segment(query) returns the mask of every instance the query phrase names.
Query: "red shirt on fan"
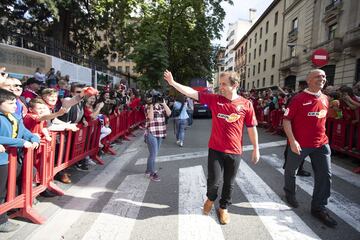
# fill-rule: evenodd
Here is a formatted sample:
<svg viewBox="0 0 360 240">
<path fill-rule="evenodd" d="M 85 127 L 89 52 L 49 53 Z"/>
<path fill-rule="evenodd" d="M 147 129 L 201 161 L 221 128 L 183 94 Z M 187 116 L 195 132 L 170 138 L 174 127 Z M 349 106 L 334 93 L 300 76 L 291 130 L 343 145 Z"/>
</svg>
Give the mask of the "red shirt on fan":
<svg viewBox="0 0 360 240">
<path fill-rule="evenodd" d="M 40 121 L 40 118 L 38 114 L 33 113 L 29 112 L 23 119 L 23 124 L 24 122 L 25 127 L 33 133 L 35 133 L 39 134 L 41 138 L 44 137 L 43 130 L 47 125 L 46 121 Z"/>
<path fill-rule="evenodd" d="M 242 154 L 242 142 L 243 128 L 244 124 L 248 127 L 253 127 L 257 125 L 254 109 L 250 101 L 242 97 L 240 97 L 232 101 L 220 95 L 203 93 L 199 93 L 199 102 L 208 105 L 212 112 L 212 129 L 208 147 L 214 150 L 221 152 L 233 154 Z"/>
<path fill-rule="evenodd" d="M 301 147 L 310 148 L 317 148 L 322 146 L 328 143 L 328 138 L 326 134 L 326 130 L 325 125 L 326 121 L 326 117 L 329 104 L 327 96 L 321 93 L 320 95 L 313 94 L 306 90 L 302 91 L 304 92 L 299 93 L 292 98 L 289 105 L 284 114 L 284 119 L 291 121 L 292 130 L 295 138 Z"/>
</svg>

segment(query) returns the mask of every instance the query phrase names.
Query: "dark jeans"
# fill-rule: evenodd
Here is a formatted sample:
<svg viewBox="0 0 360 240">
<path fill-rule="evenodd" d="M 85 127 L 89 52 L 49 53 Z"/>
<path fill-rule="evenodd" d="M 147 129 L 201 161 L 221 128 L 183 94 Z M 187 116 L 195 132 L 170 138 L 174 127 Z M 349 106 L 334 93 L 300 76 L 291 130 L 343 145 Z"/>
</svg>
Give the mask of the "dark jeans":
<svg viewBox="0 0 360 240">
<path fill-rule="evenodd" d="M 240 154 L 230 154 L 217 151 L 209 148 L 208 159 L 208 168 L 207 191 L 207 196 L 210 201 L 215 201 L 218 196 L 218 190 L 222 177 L 223 179 L 223 184 L 221 197 L 220 202 L 220 208 L 226 209 L 231 203 L 231 198 L 234 186 L 235 177 L 240 164 L 241 156 Z"/>
<path fill-rule="evenodd" d="M 313 170 L 314 174 L 314 187 L 311 206 L 312 210 L 323 210 L 327 204 L 327 201 L 330 196 L 331 180 L 331 151 L 328 143 L 318 148 L 303 148 L 300 155 L 293 153 L 289 147 L 288 151 L 287 160 L 285 167 L 285 184 L 284 189 L 286 194 L 295 195 L 296 189 L 296 185 L 295 181 L 296 179 L 295 172 L 305 157 L 310 156 Z"/>
<path fill-rule="evenodd" d="M 4 165 L 0 165 L 0 204 L 4 203 L 7 191 L 7 187 L 8 169 L 8 164 Z M 7 214 L 6 212 L 0 215 L 0 224 L 7 222 L 8 219 Z"/>
</svg>

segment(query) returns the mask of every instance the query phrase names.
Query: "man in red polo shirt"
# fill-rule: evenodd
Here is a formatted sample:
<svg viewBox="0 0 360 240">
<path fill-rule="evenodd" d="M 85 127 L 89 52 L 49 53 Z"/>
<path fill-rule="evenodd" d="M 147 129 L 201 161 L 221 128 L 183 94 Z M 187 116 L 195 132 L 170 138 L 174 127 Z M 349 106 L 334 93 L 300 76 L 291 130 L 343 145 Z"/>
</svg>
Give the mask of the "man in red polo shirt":
<svg viewBox="0 0 360 240">
<path fill-rule="evenodd" d="M 190 87 L 182 85 L 174 81 L 171 72 L 165 70 L 164 78 L 168 83 L 181 93 L 198 101 L 203 104 L 207 104 L 210 108 L 212 113 L 212 129 L 209 142 L 207 192 L 208 198 L 204 204 L 203 213 L 207 215 L 211 210 L 214 202 L 218 195 L 218 190 L 221 180 L 223 180 L 222 192 L 220 202 L 220 208 L 218 209 L 219 219 L 221 224 L 226 224 L 230 222 L 230 217 L 226 208 L 231 204 L 231 197 L 234 185 L 235 177 L 240 163 L 242 151 L 242 135 L 244 124 L 247 126 L 249 137 L 254 149 L 252 153 L 252 160 L 256 165 L 260 156 L 258 144 L 258 138 L 256 126 L 257 122 L 253 107 L 250 101 L 238 95 L 236 90 L 239 86 L 239 76 L 234 72 L 225 72 L 220 75 L 220 85 L 219 87 L 221 95 L 199 92 Z"/>
<path fill-rule="evenodd" d="M 316 69 L 310 71 L 306 79 L 308 88 L 294 96 L 284 114 L 283 126 L 290 145 L 287 152 L 287 161 L 285 165 L 285 184 L 284 188 L 287 202 L 294 208 L 298 207 L 298 203 L 295 196 L 296 183 L 295 172 L 305 157 L 310 156 L 311 159 L 315 182 L 311 207 L 311 214 L 322 221 L 326 225 L 330 227 L 334 227 L 338 224 L 334 219 L 330 217 L 325 207 L 330 194 L 331 182 L 331 152 L 325 131 L 326 117 L 329 104 L 327 96 L 322 93 L 321 90 L 326 82 L 326 76 L 324 70 Z"/>
</svg>

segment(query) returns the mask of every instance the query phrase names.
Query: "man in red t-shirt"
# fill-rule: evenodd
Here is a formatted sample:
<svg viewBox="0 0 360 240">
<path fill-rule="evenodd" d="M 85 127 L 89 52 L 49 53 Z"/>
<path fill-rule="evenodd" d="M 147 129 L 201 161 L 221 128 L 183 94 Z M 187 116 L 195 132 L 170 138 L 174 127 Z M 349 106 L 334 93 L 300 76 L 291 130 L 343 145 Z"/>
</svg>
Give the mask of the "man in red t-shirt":
<svg viewBox="0 0 360 240">
<path fill-rule="evenodd" d="M 310 71 L 306 79 L 308 88 L 294 96 L 284 114 L 283 125 L 286 134 L 290 145 L 287 152 L 287 161 L 285 165 L 285 184 L 284 188 L 287 202 L 294 208 L 298 207 L 298 203 L 295 196 L 296 181 L 295 172 L 305 157 L 310 156 L 315 180 L 311 209 L 312 215 L 319 219 L 326 225 L 330 227 L 334 227 L 338 224 L 334 219 L 330 217 L 325 207 L 330 194 L 331 182 L 331 151 L 329 146 L 325 128 L 327 111 L 329 105 L 328 98 L 321 91 L 326 81 L 326 76 L 324 70 L 316 69 Z"/>
<path fill-rule="evenodd" d="M 219 87 L 221 95 L 213 94 L 201 93 L 190 87 L 182 85 L 174 81 L 171 72 L 166 70 L 164 73 L 164 79 L 177 90 L 183 94 L 210 107 L 212 114 L 212 129 L 209 142 L 207 192 L 207 199 L 204 204 L 203 213 L 207 215 L 211 210 L 214 202 L 218 195 L 218 190 L 221 180 L 223 180 L 222 192 L 220 202 L 220 208 L 218 209 L 220 224 L 229 224 L 230 218 L 226 208 L 231 204 L 231 197 L 234 185 L 235 176 L 239 167 L 242 151 L 242 135 L 244 123 L 247 127 L 249 137 L 254 149 L 252 155 L 252 161 L 256 164 L 260 157 L 257 131 L 256 127 L 257 123 L 253 107 L 250 101 L 238 95 L 236 90 L 239 86 L 239 76 L 234 72 L 225 72 L 220 75 L 220 85 Z"/>
</svg>

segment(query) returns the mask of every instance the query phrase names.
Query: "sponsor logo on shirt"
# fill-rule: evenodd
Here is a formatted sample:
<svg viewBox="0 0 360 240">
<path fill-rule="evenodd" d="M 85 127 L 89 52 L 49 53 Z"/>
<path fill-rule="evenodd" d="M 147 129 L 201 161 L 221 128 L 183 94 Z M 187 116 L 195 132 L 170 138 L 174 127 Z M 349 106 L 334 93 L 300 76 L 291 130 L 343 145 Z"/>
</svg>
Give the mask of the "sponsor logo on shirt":
<svg viewBox="0 0 360 240">
<path fill-rule="evenodd" d="M 319 112 L 308 112 L 308 116 L 314 116 L 318 118 L 322 118 L 326 117 L 327 112 L 326 110 L 322 110 Z"/>
<path fill-rule="evenodd" d="M 240 117 L 240 115 L 235 113 L 233 113 L 230 115 L 229 115 L 218 113 L 217 117 L 220 118 L 222 118 L 226 120 L 227 122 L 232 123 L 237 121 Z"/>
</svg>

